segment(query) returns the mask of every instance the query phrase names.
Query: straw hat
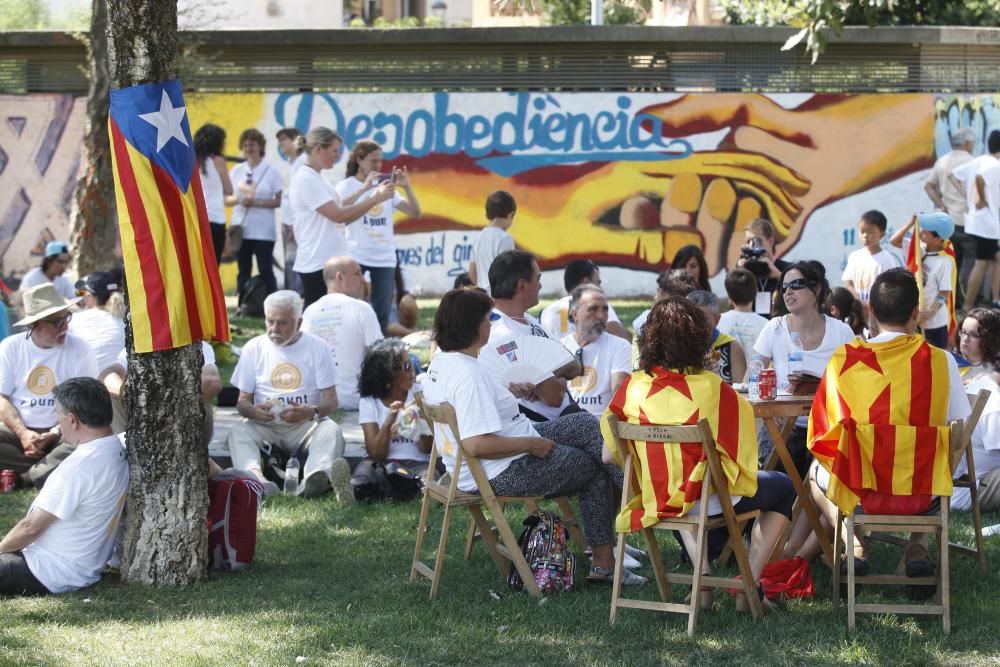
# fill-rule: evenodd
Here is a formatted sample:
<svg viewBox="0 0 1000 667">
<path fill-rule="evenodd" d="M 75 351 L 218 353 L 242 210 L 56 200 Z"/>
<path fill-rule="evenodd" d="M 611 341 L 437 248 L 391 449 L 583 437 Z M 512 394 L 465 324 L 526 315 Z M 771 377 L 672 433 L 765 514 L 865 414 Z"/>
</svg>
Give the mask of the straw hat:
<svg viewBox="0 0 1000 667">
<path fill-rule="evenodd" d="M 23 292 L 22 297 L 26 316 L 14 324 L 14 326 L 22 326 L 32 324 L 53 314 L 68 309 L 82 300 L 78 297 L 68 301 L 62 297 L 52 283 L 44 283 L 28 289 Z"/>
</svg>

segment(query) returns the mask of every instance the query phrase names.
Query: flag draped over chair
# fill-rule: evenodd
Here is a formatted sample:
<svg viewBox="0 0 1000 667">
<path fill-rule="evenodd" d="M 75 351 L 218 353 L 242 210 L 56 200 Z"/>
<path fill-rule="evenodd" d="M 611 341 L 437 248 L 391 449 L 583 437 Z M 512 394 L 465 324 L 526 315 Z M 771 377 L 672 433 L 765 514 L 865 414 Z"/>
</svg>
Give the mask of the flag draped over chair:
<svg viewBox="0 0 1000 667">
<path fill-rule="evenodd" d="M 751 496 L 756 493 L 758 448 L 752 407 L 714 373 L 706 370 L 695 374 L 684 374 L 657 367 L 652 375 L 638 370 L 620 386 L 607 410 L 621 421 L 646 425 L 651 424 L 693 425 L 703 418 L 708 420 L 716 440 L 716 447 L 731 495 Z M 665 447 L 663 442 L 635 441 L 636 458 L 634 462 L 641 485 L 641 494 L 629 499 L 628 508 L 617 517 L 616 528 L 619 532 L 634 531 L 654 524 L 662 519 L 687 514 L 700 498 L 707 465 L 706 457 L 700 442 Z M 608 421 L 604 419 L 601 426 L 605 441 L 620 464 L 624 462 L 625 452 L 616 452 Z"/>
<path fill-rule="evenodd" d="M 229 341 L 228 317 L 208 224 L 207 213 L 187 114 L 178 80 L 152 83 L 112 91 L 109 125 L 123 256 L 136 353 L 151 352 L 180 347 L 202 339 Z"/>
<path fill-rule="evenodd" d="M 831 474 L 827 495 L 845 514 L 849 514 L 865 494 L 872 492 L 896 496 L 929 495 L 951 495 L 952 483 L 949 455 L 949 429 L 947 423 L 949 403 L 949 374 L 946 353 L 930 345 L 919 335 L 903 335 L 882 343 L 851 342 L 841 347 L 834 353 L 821 381 L 809 417 L 808 446 L 816 458 Z"/>
</svg>

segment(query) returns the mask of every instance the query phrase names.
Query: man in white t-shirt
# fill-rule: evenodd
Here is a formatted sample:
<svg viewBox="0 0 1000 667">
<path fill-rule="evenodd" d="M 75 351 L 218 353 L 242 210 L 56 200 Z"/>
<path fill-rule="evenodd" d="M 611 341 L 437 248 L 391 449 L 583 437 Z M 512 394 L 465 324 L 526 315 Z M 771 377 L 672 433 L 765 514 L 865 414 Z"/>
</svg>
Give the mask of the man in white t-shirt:
<svg viewBox="0 0 1000 667">
<path fill-rule="evenodd" d="M 308 454 L 304 469 L 304 481 L 298 492 L 308 498 L 328 492 L 332 482 L 339 501 L 351 503 L 350 468 L 343 456 L 345 446 L 341 428 L 328 417 L 337 408 L 336 367 L 325 343 L 317 337 L 300 331 L 302 298 L 290 290 L 281 290 L 268 296 L 264 304 L 267 333 L 249 340 L 232 375 L 232 385 L 240 391 L 236 409 L 245 419 L 230 429 L 228 441 L 233 467 L 253 473 L 264 485 L 266 495 L 277 493 L 277 485 L 265 479 L 261 465 L 260 447 L 266 442 L 278 447 L 290 456 Z"/>
<path fill-rule="evenodd" d="M 60 439 L 53 390 L 59 383 L 74 377 L 96 377 L 98 372 L 95 355 L 86 342 L 68 332 L 70 308 L 80 300 L 65 301 L 49 282 L 23 292 L 23 300 L 26 316 L 14 325 L 30 327 L 28 335 L 13 335 L 0 342 L 0 469 L 12 469 L 18 476 L 18 485 L 41 487 L 54 469 L 73 452 L 75 445 Z"/>
<path fill-rule="evenodd" d="M 112 554 L 129 482 L 129 468 L 124 447 L 110 429 L 112 413 L 110 397 L 101 383 L 92 378 L 73 378 L 62 382 L 54 391 L 55 409 L 64 440 L 73 445 L 74 450 L 53 473 L 34 501 L 28 513 L 0 542 L 0 595 L 61 593 L 80 589 L 97 583 Z"/>
<path fill-rule="evenodd" d="M 377 317 L 372 307 L 362 299 L 364 292 L 364 281 L 360 265 L 351 257 L 337 256 L 327 261 L 322 272 L 329 293 L 305 309 L 302 322 L 302 331 L 317 336 L 326 342 L 336 366 L 337 377 L 336 390 L 339 407 L 346 410 L 357 410 L 360 398 L 358 392 L 358 377 L 367 348 L 375 342 L 383 338 Z"/>
<path fill-rule="evenodd" d="M 302 287 L 301 280 L 293 269 L 297 246 L 293 228 L 294 222 L 294 214 L 291 208 L 288 189 L 287 185 L 282 191 L 281 212 L 281 232 L 284 261 L 284 288 L 292 290 L 302 294 Z M 297 141 L 301 135 L 300 131 L 293 127 L 286 127 L 279 130 L 276 135 L 280 151 L 288 163 L 285 183 L 289 184 L 300 167 L 305 164 L 307 157 L 305 152 L 299 152 Z"/>
<path fill-rule="evenodd" d="M 44 255 L 41 265 L 28 271 L 21 280 L 20 287 L 21 291 L 46 283 L 52 283 L 60 295 L 67 300 L 76 297 L 74 283 L 65 273 L 71 260 L 69 248 L 65 241 L 49 241 L 45 247 Z"/>
<path fill-rule="evenodd" d="M 935 205 L 936 209 L 948 213 L 954 222 L 956 228 L 952 239 L 960 269 L 959 278 L 960 284 L 965 284 L 974 265 L 975 253 L 975 242 L 965 231 L 965 217 L 968 211 L 965 184 L 953 174 L 955 170 L 973 159 L 972 153 L 975 147 L 976 137 L 971 128 L 959 128 L 950 135 L 951 151 L 937 159 L 924 186 L 925 192 Z"/>
<path fill-rule="evenodd" d="M 568 294 L 543 309 L 539 318 L 541 325 L 550 337 L 560 339 L 574 332 L 576 327 L 569 315 L 571 294 L 579 285 L 588 284 L 601 287 L 601 279 L 599 267 L 592 260 L 574 260 L 567 264 L 564 270 L 564 286 Z M 631 342 L 631 335 L 621 323 L 613 307 L 609 306 L 609 315 L 607 325 L 607 331 L 611 334 Z"/>
<path fill-rule="evenodd" d="M 968 310 L 974 307 L 986 277 L 992 272 L 991 287 L 993 301 L 1000 299 L 1000 271 L 996 270 L 998 253 L 998 238 L 1000 234 L 1000 150 L 1000 131 L 992 130 L 987 141 L 988 153 L 966 162 L 951 173 L 965 185 L 967 208 L 965 219 L 965 233 L 973 239 L 975 250 L 975 261 L 966 284 L 964 309 Z"/>
<path fill-rule="evenodd" d="M 563 338 L 562 343 L 583 364 L 583 373 L 569 383 L 569 391 L 580 406 L 597 417 L 601 417 L 618 388 L 632 371 L 632 352 L 630 344 L 622 338 L 610 335 L 607 330 L 609 314 L 609 307 L 603 291 L 595 285 L 585 284 L 575 288 L 571 294 L 570 315 L 576 325 L 574 333 Z"/>
</svg>

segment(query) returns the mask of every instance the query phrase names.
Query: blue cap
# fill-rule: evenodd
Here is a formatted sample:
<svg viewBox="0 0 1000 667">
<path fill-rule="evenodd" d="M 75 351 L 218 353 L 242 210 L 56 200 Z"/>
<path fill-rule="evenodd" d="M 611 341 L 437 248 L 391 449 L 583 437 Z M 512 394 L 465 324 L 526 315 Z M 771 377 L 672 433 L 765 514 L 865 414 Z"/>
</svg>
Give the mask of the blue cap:
<svg viewBox="0 0 1000 667">
<path fill-rule="evenodd" d="M 70 252 L 66 242 L 57 240 L 48 242 L 45 247 L 45 257 L 51 257 Z"/>
<path fill-rule="evenodd" d="M 954 231 L 954 223 L 951 217 L 947 214 L 943 212 L 933 212 L 935 213 L 917 214 L 917 221 L 921 229 L 936 233 L 938 237 L 944 240 L 949 240 Z"/>
</svg>

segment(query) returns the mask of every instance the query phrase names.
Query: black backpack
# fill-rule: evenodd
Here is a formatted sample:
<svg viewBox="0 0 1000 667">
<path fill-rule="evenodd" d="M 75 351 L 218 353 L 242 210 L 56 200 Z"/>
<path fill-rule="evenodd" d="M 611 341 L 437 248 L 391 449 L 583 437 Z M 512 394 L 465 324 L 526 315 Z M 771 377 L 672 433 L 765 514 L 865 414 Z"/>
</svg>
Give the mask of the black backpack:
<svg viewBox="0 0 1000 667">
<path fill-rule="evenodd" d="M 267 285 L 262 277 L 258 276 L 252 276 L 244 285 L 238 296 L 238 313 L 240 316 L 255 317 L 264 317 L 264 301 L 268 294 Z"/>
</svg>

